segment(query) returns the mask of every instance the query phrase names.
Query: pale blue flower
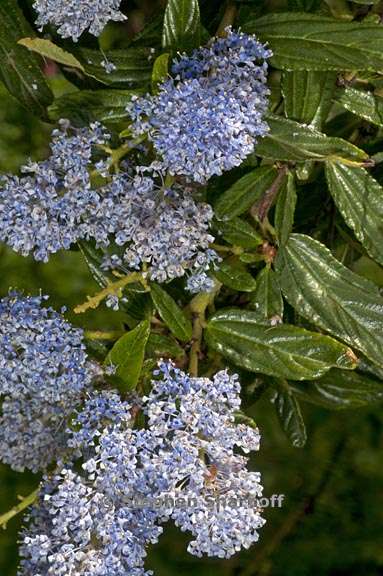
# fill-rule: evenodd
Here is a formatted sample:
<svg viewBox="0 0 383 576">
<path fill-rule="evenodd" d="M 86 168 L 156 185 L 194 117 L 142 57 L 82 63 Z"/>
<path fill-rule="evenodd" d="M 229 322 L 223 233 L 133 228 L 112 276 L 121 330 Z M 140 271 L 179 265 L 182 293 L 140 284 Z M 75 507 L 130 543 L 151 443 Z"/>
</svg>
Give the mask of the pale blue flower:
<svg viewBox="0 0 383 576">
<path fill-rule="evenodd" d="M 0 301 L 0 397 L 2 401 L 0 413 L 0 460 L 10 465 L 13 469 L 21 471 L 28 468 L 34 471 L 46 468 L 66 447 L 67 438 L 66 429 L 67 418 L 81 401 L 85 391 L 89 388 L 92 377 L 92 367 L 87 358 L 83 341 L 83 332 L 67 323 L 62 315 L 42 305 L 46 297 L 25 297 L 13 292 Z"/>
<path fill-rule="evenodd" d="M 159 93 L 153 96 L 135 97 L 127 109 L 133 120 L 132 129 L 136 137 L 146 133 L 162 159 L 163 168 L 172 174 L 186 176 L 188 180 L 203 183 L 212 177 L 241 164 L 248 155 L 253 152 L 258 138 L 266 134 L 268 129 L 264 116 L 267 109 L 269 92 L 266 85 L 267 65 L 266 60 L 272 53 L 253 37 L 227 29 L 227 38 L 216 38 L 205 48 L 195 50 L 191 56 L 184 55 L 173 63 L 172 71 L 177 77 L 166 80 L 159 88 Z"/>
<path fill-rule="evenodd" d="M 122 0 L 34 0 L 33 7 L 38 15 L 36 21 L 36 25 L 41 29 L 46 25 L 50 24 L 57 28 L 57 32 L 64 38 L 70 38 L 74 41 L 77 41 L 81 34 L 88 29 L 90 33 L 96 36 L 100 35 L 103 29 L 109 21 L 122 21 L 127 18 L 119 9 Z"/>
</svg>

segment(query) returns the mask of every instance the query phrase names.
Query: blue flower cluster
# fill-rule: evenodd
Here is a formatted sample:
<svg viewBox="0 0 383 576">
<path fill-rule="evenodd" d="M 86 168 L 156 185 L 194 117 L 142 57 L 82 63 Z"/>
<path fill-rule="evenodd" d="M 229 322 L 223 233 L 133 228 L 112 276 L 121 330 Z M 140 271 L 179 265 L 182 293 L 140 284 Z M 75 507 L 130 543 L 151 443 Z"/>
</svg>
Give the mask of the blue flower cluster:
<svg viewBox="0 0 383 576">
<path fill-rule="evenodd" d="M 69 249 L 71 244 L 88 235 L 89 231 L 88 223 L 99 203 L 99 195 L 92 189 L 89 171 L 92 161 L 92 153 L 95 145 L 105 143 L 107 137 L 100 124 L 93 124 L 87 129 L 76 130 L 71 136 L 67 121 L 61 121 L 60 129 L 52 132 L 51 155 L 47 160 L 37 163 L 30 163 L 23 168 L 24 176 L 4 176 L 0 178 L 0 240 L 6 243 L 24 256 L 33 253 L 36 260 L 47 261 L 50 254 L 62 249 Z"/>
<path fill-rule="evenodd" d="M 246 503 L 246 497 L 260 495 L 262 490 L 258 473 L 246 471 L 247 458 L 236 453 L 237 447 L 246 452 L 259 449 L 259 430 L 236 422 L 236 413 L 240 406 L 238 378 L 222 371 L 212 379 L 191 377 L 169 363 L 161 363 L 153 381 L 152 392 L 137 406 L 121 400 L 113 391 L 92 396 L 75 420 L 69 443 L 77 456 L 82 455 L 82 469 L 67 466 L 45 482 L 38 505 L 32 509 L 30 528 L 25 532 L 21 552 L 23 559 L 19 576 L 34 574 L 49 575 L 106 576 L 145 575 L 144 561 L 147 547 L 158 540 L 164 522 L 172 518 L 182 530 L 190 531 L 194 538 L 187 549 L 191 554 L 228 557 L 257 540 L 257 531 L 264 523 L 258 510 Z M 134 414 L 141 409 L 147 417 L 148 429 L 134 429 Z M 224 496 L 217 506 L 211 504 L 219 496 Z M 233 496 L 239 505 L 233 507 Z"/>
<path fill-rule="evenodd" d="M 122 21 L 127 18 L 119 9 L 122 0 L 35 0 L 33 6 L 38 15 L 36 25 L 42 29 L 46 25 L 51 24 L 57 28 L 60 35 L 64 38 L 72 38 L 73 41 L 77 41 L 79 37 L 87 28 L 92 35 L 99 36 L 108 21 Z"/>
<path fill-rule="evenodd" d="M 65 449 L 67 444 L 66 421 L 90 385 L 92 377 L 92 370 L 84 348 L 82 331 L 69 325 L 61 315 L 50 308 L 41 306 L 46 297 L 24 297 L 12 291 L 9 296 L 0 300 L 0 392 L 1 404 L 0 427 L 0 460 L 8 464 L 15 470 L 22 471 L 27 468 L 35 472 L 46 467 Z"/>
<path fill-rule="evenodd" d="M 110 247 L 104 261 L 104 268 L 121 268 L 124 272 L 144 268 L 150 279 L 162 282 L 187 274 L 196 275 L 200 279 L 191 286 L 191 292 L 211 289 L 212 281 L 205 273 L 218 256 L 209 246 L 215 239 L 208 231 L 214 210 L 207 204 L 194 202 L 192 190 L 175 184 L 171 187 L 164 186 L 162 173 L 143 174 L 143 169 L 137 168 L 136 174 L 126 172 L 110 175 L 106 160 L 93 161 L 95 146 L 104 144 L 110 137 L 100 124 L 93 124 L 88 128 L 73 130 L 66 121 L 61 121 L 61 130 L 54 130 L 51 146 L 51 155 L 47 160 L 24 167 L 25 176 L 4 176 L 0 182 L 0 239 L 22 255 L 33 254 L 35 259 L 47 261 L 51 253 L 66 249 L 79 240 L 94 240 L 98 247 Z M 103 178 L 98 186 L 93 186 L 91 175 L 92 169 Z"/>
<path fill-rule="evenodd" d="M 156 96 L 136 97 L 127 109 L 133 120 L 132 129 L 136 137 L 146 133 L 162 159 L 164 169 L 175 175 L 185 175 L 188 180 L 204 183 L 211 177 L 237 166 L 254 150 L 258 137 L 265 135 L 269 129 L 263 117 L 267 109 L 269 92 L 266 83 L 267 65 L 266 60 L 272 53 L 253 36 L 235 32 L 228 28 L 226 38 L 216 38 L 206 47 L 194 51 L 190 57 L 185 55 L 173 63 L 172 70 L 176 77 L 163 82 Z"/>
<path fill-rule="evenodd" d="M 225 371 L 218 372 L 212 379 L 191 377 L 169 363 L 161 363 L 157 375 L 161 377 L 153 382 L 153 389 L 147 400 L 147 412 L 149 428 L 160 440 L 161 449 L 152 460 L 154 470 L 160 471 L 160 490 L 162 494 L 167 493 L 173 494 L 176 505 L 168 512 L 170 517 L 181 530 L 191 532 L 193 539 L 187 548 L 190 553 L 197 556 L 208 555 L 228 558 L 243 547 L 247 548 L 259 538 L 257 530 L 265 524 L 258 508 L 253 503 L 262 493 L 259 473 L 246 471 L 247 458 L 237 453 L 239 447 L 244 453 L 259 449 L 260 434 L 258 430 L 242 423 L 236 423 L 236 415 L 240 407 L 240 384 L 236 375 L 231 376 Z M 185 505 L 177 505 L 181 497 Z"/>
<path fill-rule="evenodd" d="M 158 524 L 158 514 L 153 510 L 142 508 L 133 508 L 127 503 L 130 492 L 144 493 L 147 488 L 144 480 L 142 460 L 138 451 L 141 442 L 149 449 L 145 431 L 133 431 L 129 404 L 120 400 L 117 394 L 105 393 L 97 397 L 91 397 L 83 413 L 74 424 L 83 427 L 73 434 L 72 445 L 83 452 L 84 460 L 81 473 L 69 467 L 64 468 L 51 479 L 47 479 L 41 492 L 39 505 L 32 510 L 30 528 L 25 534 L 21 550 L 22 560 L 19 574 L 25 576 L 33 574 L 63 576 L 74 574 L 78 576 L 120 576 L 130 575 L 141 576 L 146 573 L 143 567 L 147 544 L 156 542 L 163 529 Z"/>
<path fill-rule="evenodd" d="M 150 278 L 161 283 L 182 276 L 187 272 L 198 273 L 205 271 L 218 257 L 214 250 L 208 248 L 215 238 L 208 233 L 209 225 L 213 217 L 213 210 L 208 204 L 195 202 L 189 189 L 174 184 L 171 188 L 158 185 L 152 176 L 136 175 L 133 179 L 122 174 L 114 177 L 104 196 L 104 201 L 100 207 L 100 226 L 103 221 L 108 224 L 107 233 L 113 232 L 115 243 L 123 248 L 121 254 L 112 253 L 104 260 L 104 268 L 140 269 L 144 266 Z M 98 242 L 108 243 L 108 236 L 101 234 L 99 225 L 96 238 Z M 204 284 L 205 288 L 211 281 L 208 277 Z"/>
</svg>

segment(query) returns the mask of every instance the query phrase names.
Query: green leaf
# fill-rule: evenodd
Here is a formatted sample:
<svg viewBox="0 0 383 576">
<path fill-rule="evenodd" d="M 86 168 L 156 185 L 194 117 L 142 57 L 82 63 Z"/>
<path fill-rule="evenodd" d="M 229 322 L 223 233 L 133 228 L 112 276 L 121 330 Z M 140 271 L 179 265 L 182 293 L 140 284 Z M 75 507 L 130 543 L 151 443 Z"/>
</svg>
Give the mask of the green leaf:
<svg viewBox="0 0 383 576">
<path fill-rule="evenodd" d="M 200 42 L 200 14 L 198 0 L 168 0 L 164 20 L 162 42 L 163 48 L 171 48 L 178 51 L 187 50 L 199 46 Z"/>
<path fill-rule="evenodd" d="M 90 242 L 82 241 L 78 242 L 79 249 L 82 254 L 85 261 L 94 279 L 101 288 L 105 288 L 108 284 L 110 280 L 101 267 L 102 261 L 102 254 L 96 249 L 92 246 Z"/>
<path fill-rule="evenodd" d="M 332 72 L 323 72 L 298 70 L 296 71 L 285 71 L 282 76 L 282 90 L 284 101 L 285 114 L 287 118 L 311 125 L 313 127 L 320 130 L 328 115 L 332 102 L 332 97 L 334 92 L 336 79 L 336 74 Z"/>
<path fill-rule="evenodd" d="M 217 223 L 217 227 L 220 234 L 228 243 L 246 248 L 255 248 L 263 243 L 263 239 L 249 223 L 237 217 L 230 220 Z"/>
<path fill-rule="evenodd" d="M 326 177 L 330 191 L 338 208 L 349 227 L 354 230 L 355 235 L 365 248 L 372 258 L 383 264 L 383 189 L 380 185 L 364 168 L 352 167 L 334 163 L 326 163 Z"/>
<path fill-rule="evenodd" d="M 153 66 L 152 75 L 151 82 L 152 80 L 152 88 L 155 90 L 158 84 L 162 83 L 168 76 L 169 61 L 170 53 L 164 53 L 159 55 L 155 61 Z"/>
<path fill-rule="evenodd" d="M 125 392 L 135 389 L 139 380 L 144 358 L 146 344 L 150 333 L 150 322 L 144 319 L 137 327 L 123 335 L 114 345 L 108 354 L 105 360 L 105 366 L 111 365 L 116 366 L 116 371 L 114 376 L 121 382 L 120 391 Z"/>
<path fill-rule="evenodd" d="M 105 89 L 96 91 L 84 90 L 65 95 L 55 100 L 49 108 L 49 115 L 51 119 L 56 120 L 63 118 L 69 118 L 74 124 L 81 125 L 85 125 L 92 121 L 97 120 L 101 122 L 112 123 L 120 122 L 127 119 L 127 115 L 126 108 L 132 97 L 136 92 L 125 90 L 109 90 Z"/>
<path fill-rule="evenodd" d="M 382 348 L 383 344 L 383 300 L 378 289 L 374 284 L 352 272 L 335 259 L 329 250 L 321 243 L 306 235 L 292 234 L 287 244 L 280 249 L 275 263 L 283 294 L 288 301 L 303 317 L 359 350 L 379 366 L 383 366 Z"/>
<path fill-rule="evenodd" d="M 166 358 L 181 358 L 185 356 L 185 352 L 179 345 L 176 340 L 171 337 L 160 334 L 155 333 L 151 333 L 148 340 L 146 347 L 146 352 L 147 356 L 154 356 Z"/>
<path fill-rule="evenodd" d="M 250 303 L 250 307 L 256 312 L 254 312 L 260 323 L 270 324 L 282 321 L 284 308 L 282 295 L 277 276 L 275 272 L 269 266 L 265 266 L 258 274 L 256 280 L 256 289 Z"/>
<path fill-rule="evenodd" d="M 352 144 L 340 138 L 330 137 L 309 127 L 300 124 L 296 122 L 276 115 L 268 114 L 266 118 L 270 128 L 270 132 L 258 143 L 256 151 L 258 156 L 275 160 L 292 161 L 301 162 L 309 160 L 323 161 L 328 159 L 335 160 L 346 163 L 360 163 L 368 158 L 366 153 Z"/>
<path fill-rule="evenodd" d="M 297 199 L 295 184 L 295 178 L 293 174 L 289 172 L 285 183 L 279 192 L 276 205 L 274 222 L 280 244 L 285 244 L 293 228 L 295 208 Z"/>
<path fill-rule="evenodd" d="M 222 220 L 230 220 L 247 211 L 253 204 L 271 185 L 277 175 L 277 170 L 271 166 L 265 166 L 256 169 L 242 177 L 220 196 L 215 205 L 215 214 L 217 219 Z"/>
<path fill-rule="evenodd" d="M 29 111 L 45 119 L 47 118 L 46 109 L 53 99 L 53 95 L 40 68 L 40 61 L 38 57 L 18 44 L 19 40 L 26 36 L 30 36 L 33 32 L 18 6 L 15 0 L 1 0 L 0 5 L 0 77 L 11 94 L 17 98 Z"/>
<path fill-rule="evenodd" d="M 152 66 L 155 55 L 150 48 L 127 48 L 123 50 L 114 50 L 103 52 L 93 49 L 75 47 L 72 52 L 81 63 L 86 74 L 94 78 L 103 84 L 117 88 L 134 88 L 138 87 L 142 89 L 150 85 L 151 78 Z M 107 61 L 113 63 L 116 69 L 108 73 L 101 63 Z"/>
<path fill-rule="evenodd" d="M 293 446 L 299 448 L 305 445 L 307 438 L 306 430 L 303 418 L 298 401 L 289 390 L 285 390 L 279 389 L 274 400 L 277 415 L 283 429 Z"/>
<path fill-rule="evenodd" d="M 127 301 L 122 302 L 120 307 L 125 313 L 127 315 L 129 326 L 134 327 L 144 319 L 150 320 L 153 314 L 153 306 L 152 301 L 148 293 L 132 292 L 129 290 L 130 286 L 128 284 L 125 294 Z"/>
<path fill-rule="evenodd" d="M 371 92 L 350 87 L 339 89 L 336 94 L 336 99 L 339 104 L 352 113 L 374 124 L 383 127 L 383 98 L 378 96 L 374 96 Z"/>
<path fill-rule="evenodd" d="M 64 50 L 47 39 L 37 38 L 27 38 L 19 39 L 18 43 L 32 51 L 38 53 L 40 56 L 45 57 L 70 67 L 78 69 L 84 72 L 84 68 L 79 60 L 72 54 Z"/>
<path fill-rule="evenodd" d="M 383 384 L 356 372 L 350 372 L 336 369 L 332 369 L 318 380 L 300 383 L 295 382 L 291 383 L 292 390 L 302 400 L 330 409 L 337 410 L 354 408 L 358 408 L 374 404 L 383 400 Z"/>
<path fill-rule="evenodd" d="M 223 260 L 214 272 L 214 274 L 219 281 L 223 284 L 234 290 L 246 292 L 251 292 L 255 290 L 256 286 L 256 281 L 250 273 L 246 271 L 246 269 L 240 262 L 233 263 Z"/>
<path fill-rule="evenodd" d="M 243 25 L 243 31 L 251 33 L 255 33 L 261 41 L 267 42 L 273 53 L 271 60 L 272 67 L 288 70 L 312 70 L 323 71 L 327 70 L 350 71 L 360 70 L 381 71 L 383 67 L 383 29 L 381 25 L 376 23 L 355 21 L 349 22 L 329 17 L 305 13 L 275 13 L 267 15 L 255 20 L 251 20 Z"/>
<path fill-rule="evenodd" d="M 192 326 L 190 321 L 171 296 L 157 284 L 151 284 L 151 294 L 154 305 L 162 319 L 176 338 L 182 341 L 189 341 L 192 336 Z"/>
<path fill-rule="evenodd" d="M 313 379 L 319 377 L 333 367 L 339 367 L 345 369 L 352 369 L 356 366 L 354 354 L 348 347 L 327 336 L 291 325 L 283 325 L 269 326 L 259 323 L 258 314 L 251 311 L 236 309 L 229 309 L 218 312 L 209 320 L 206 333 L 209 345 L 234 363 L 252 372 L 259 372 L 273 376 L 295 380 Z"/>
</svg>

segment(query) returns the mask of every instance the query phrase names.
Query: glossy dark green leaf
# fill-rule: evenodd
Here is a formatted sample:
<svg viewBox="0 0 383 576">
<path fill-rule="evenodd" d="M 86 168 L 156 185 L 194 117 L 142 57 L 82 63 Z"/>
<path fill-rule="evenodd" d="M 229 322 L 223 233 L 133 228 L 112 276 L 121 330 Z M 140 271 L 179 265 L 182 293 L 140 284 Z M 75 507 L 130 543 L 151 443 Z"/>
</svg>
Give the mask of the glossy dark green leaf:
<svg viewBox="0 0 383 576">
<path fill-rule="evenodd" d="M 249 223 L 237 217 L 231 220 L 218 222 L 217 227 L 220 234 L 228 243 L 246 248 L 254 248 L 262 244 L 263 240 L 261 236 L 257 232 Z"/>
<path fill-rule="evenodd" d="M 280 249 L 275 263 L 283 294 L 289 302 L 303 317 L 359 350 L 378 365 L 383 366 L 383 298 L 374 284 L 352 272 L 335 259 L 329 250 L 321 243 L 308 236 L 300 234 L 292 234 L 287 244 Z"/>
<path fill-rule="evenodd" d="M 49 115 L 51 119 L 56 120 L 63 118 L 67 118 L 77 125 L 85 125 L 90 122 L 96 120 L 101 122 L 112 123 L 120 122 L 127 119 L 127 115 L 126 108 L 132 97 L 136 92 L 125 90 L 110 90 L 102 90 L 92 91 L 88 90 L 78 91 L 61 97 L 55 100 L 49 108 Z"/>
<path fill-rule="evenodd" d="M 243 25 L 244 31 L 254 33 L 264 42 L 268 43 L 273 52 L 271 63 L 274 67 L 287 70 L 315 70 L 319 71 L 332 70 L 362 70 L 381 71 L 383 67 L 383 28 L 378 23 L 370 22 L 346 21 L 324 16 L 305 13 L 273 13 L 248 22 Z"/>
<path fill-rule="evenodd" d="M 372 258 L 383 264 L 383 189 L 377 181 L 363 168 L 347 166 L 336 163 L 326 163 L 326 177 L 330 191 L 339 210 L 350 228 L 354 230 L 355 235 L 365 248 Z"/>
<path fill-rule="evenodd" d="M 337 369 L 333 369 L 319 379 L 305 383 L 291 382 L 292 391 L 300 398 L 305 401 L 319 405 L 329 409 L 337 410 L 363 407 L 383 401 L 383 382 L 379 382 L 362 374 Z"/>
<path fill-rule="evenodd" d="M 238 309 L 229 309 L 217 312 L 208 322 L 206 332 L 208 342 L 210 346 L 239 366 L 253 372 L 259 372 L 273 376 L 295 380 L 314 379 L 325 373 L 332 367 L 339 367 L 345 369 L 352 369 L 356 366 L 355 357 L 348 347 L 327 336 L 288 324 L 269 326 L 260 323 L 257 313 L 250 311 Z"/>
<path fill-rule="evenodd" d="M 290 390 L 286 390 L 279 388 L 274 399 L 276 411 L 279 420 L 283 429 L 293 446 L 299 448 L 305 445 L 307 438 L 306 430 L 303 418 L 298 401 L 294 396 Z"/>
<path fill-rule="evenodd" d="M 41 70 L 41 61 L 37 56 L 17 43 L 22 38 L 32 36 L 33 32 L 15 0 L 1 0 L 0 5 L 0 77 L 11 94 L 15 97 L 31 112 L 43 118 L 47 117 L 46 109 L 53 99 L 53 95 Z"/>
<path fill-rule="evenodd" d="M 362 150 L 343 139 L 334 137 L 330 137 L 309 127 L 276 115 L 268 114 L 267 121 L 270 127 L 270 132 L 258 143 L 256 151 L 257 155 L 268 159 L 301 162 L 309 160 L 323 161 L 327 159 L 342 161 L 363 161 L 367 159 L 367 154 Z"/>
<path fill-rule="evenodd" d="M 105 360 L 105 366 L 112 365 L 117 368 L 113 376 L 121 382 L 120 387 L 121 391 L 126 391 L 133 390 L 137 385 L 140 375 L 143 363 L 146 345 L 150 331 L 150 322 L 144 319 L 137 327 L 123 335 L 114 345 L 108 354 Z"/>
<path fill-rule="evenodd" d="M 252 275 L 251 275 L 241 263 L 237 262 L 234 263 L 226 261 L 222 261 L 214 272 L 214 274 L 219 281 L 226 286 L 234 290 L 246 292 L 251 292 L 255 290 L 256 286 L 256 282 Z"/>
<path fill-rule="evenodd" d="M 150 85 L 152 67 L 155 59 L 155 55 L 150 48 L 127 48 L 123 50 L 114 50 L 103 52 L 93 49 L 73 47 L 72 52 L 81 63 L 86 74 L 94 78 L 104 84 L 116 88 L 143 88 Z M 108 62 L 114 64 L 115 69 L 109 72 L 107 72 L 102 62 Z"/>
<path fill-rule="evenodd" d="M 297 199 L 295 184 L 295 176 L 289 171 L 284 185 L 279 192 L 275 210 L 275 217 L 274 222 L 280 245 L 281 244 L 285 244 L 293 228 L 295 208 Z"/>
<path fill-rule="evenodd" d="M 129 285 L 125 290 L 125 298 L 123 303 L 122 301 L 120 308 L 124 311 L 128 318 L 129 326 L 133 327 L 143 320 L 150 320 L 153 314 L 153 305 L 152 300 L 147 292 L 143 293 L 132 291 Z"/>
<path fill-rule="evenodd" d="M 148 340 L 146 347 L 146 352 L 147 356 L 154 356 L 162 358 L 182 358 L 185 354 L 184 350 L 182 349 L 174 338 L 160 334 L 155 333 L 151 333 Z"/>
<path fill-rule="evenodd" d="M 344 88 L 339 88 L 336 93 L 336 101 L 340 104 L 347 110 L 371 123 L 375 124 L 379 126 L 383 126 L 383 98 L 379 96 L 375 96 L 372 92 L 351 87 L 346 87 Z"/>
<path fill-rule="evenodd" d="M 181 51 L 190 49 L 199 46 L 200 42 L 200 14 L 198 0 L 168 0 L 165 12 L 163 30 L 162 43 L 164 48 L 170 48 Z"/>
<path fill-rule="evenodd" d="M 101 267 L 102 261 L 102 255 L 99 250 L 95 249 L 89 242 L 83 241 L 79 241 L 78 244 L 80 250 L 89 269 L 94 279 L 100 287 L 105 288 L 110 281 L 107 274 L 103 271 Z"/>
<path fill-rule="evenodd" d="M 151 284 L 151 294 L 154 305 L 162 319 L 176 338 L 182 341 L 190 341 L 192 334 L 192 327 L 191 323 L 182 310 L 171 296 L 157 284 Z"/>
<path fill-rule="evenodd" d="M 251 299 L 250 306 L 254 311 L 260 323 L 268 324 L 281 322 L 283 317 L 283 310 L 284 306 L 281 291 L 276 273 L 269 266 L 265 266 L 258 274 L 256 278 L 256 289 Z"/>
<path fill-rule="evenodd" d="M 220 196 L 215 205 L 215 215 L 220 220 L 230 220 L 247 211 L 260 196 L 270 187 L 277 175 L 277 170 L 271 166 L 263 166 L 256 169 L 242 177 Z"/>
<path fill-rule="evenodd" d="M 336 73 L 327 71 L 323 72 L 298 70 L 296 71 L 285 71 L 282 76 L 282 90 L 284 101 L 285 114 L 287 118 L 306 124 L 309 124 L 315 128 L 320 130 L 329 112 L 335 87 L 336 77 Z"/>
</svg>

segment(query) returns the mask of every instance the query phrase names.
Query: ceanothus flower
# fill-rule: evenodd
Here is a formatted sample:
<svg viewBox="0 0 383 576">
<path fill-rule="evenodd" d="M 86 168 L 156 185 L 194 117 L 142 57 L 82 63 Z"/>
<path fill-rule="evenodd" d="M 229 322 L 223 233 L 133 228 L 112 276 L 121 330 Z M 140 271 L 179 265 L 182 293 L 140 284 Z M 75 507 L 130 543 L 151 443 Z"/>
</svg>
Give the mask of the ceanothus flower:
<svg viewBox="0 0 383 576">
<path fill-rule="evenodd" d="M 83 463 L 78 472 L 69 467 L 65 467 L 51 478 L 45 478 L 38 504 L 32 508 L 30 528 L 25 532 L 21 548 L 22 561 L 19 575 L 64 576 L 71 574 L 78 576 L 143 576 L 147 574 L 143 565 L 148 545 L 157 541 L 163 529 L 158 523 L 161 519 L 156 510 L 131 504 L 132 497 L 147 496 L 152 489 L 145 478 L 145 471 L 140 452 L 153 450 L 159 441 L 146 430 L 133 430 L 132 404 L 121 400 L 114 391 L 91 395 L 84 408 L 75 418 L 73 430 L 67 431 L 71 436 L 70 444 L 83 458 Z"/>
<path fill-rule="evenodd" d="M 51 24 L 56 27 L 59 34 L 64 38 L 71 38 L 76 42 L 81 34 L 88 29 L 90 33 L 96 36 L 100 35 L 103 29 L 109 21 L 122 21 L 127 18 L 119 9 L 122 0 L 35 0 L 33 6 L 38 15 L 36 25 L 41 29 L 46 25 Z"/>
<path fill-rule="evenodd" d="M 41 305 L 47 297 L 24 297 L 12 291 L 8 296 L 0 300 L 0 396 L 1 400 L 0 431 L 0 460 L 19 471 L 28 468 L 35 472 L 44 468 L 60 455 L 61 451 L 65 449 L 67 440 L 66 421 L 76 406 L 80 403 L 85 391 L 89 388 L 93 371 L 86 354 L 81 330 L 70 325 L 62 316 L 51 308 L 46 308 Z"/>
<path fill-rule="evenodd" d="M 166 188 L 162 173 L 151 170 L 152 175 L 144 175 L 145 167 L 138 167 L 132 175 L 132 167 L 117 174 L 110 174 L 108 160 L 94 160 L 95 146 L 104 144 L 110 137 L 102 126 L 96 123 L 82 129 L 71 128 L 67 121 L 61 120 L 61 130 L 53 131 L 50 157 L 42 162 L 30 164 L 23 168 L 24 176 L 3 176 L 0 180 L 0 240 L 24 256 L 32 254 L 36 260 L 48 261 L 50 255 L 62 249 L 68 250 L 75 242 L 93 240 L 99 248 L 108 249 L 103 262 L 103 269 L 121 268 L 124 272 L 142 269 L 150 279 L 162 282 L 182 276 L 187 273 L 197 277 L 189 282 L 192 292 L 209 289 L 213 282 L 207 275 L 208 268 L 219 258 L 213 249 L 208 248 L 215 238 L 208 232 L 214 211 L 208 204 L 194 201 L 191 188 L 175 184 Z M 108 300 L 108 305 L 114 309 L 118 308 L 118 298 Z M 91 172 L 99 174 L 97 186 L 91 180 Z"/>
<path fill-rule="evenodd" d="M 215 238 L 209 233 L 209 225 L 213 217 L 213 210 L 208 204 L 195 202 L 190 191 L 175 184 L 171 187 L 159 186 L 152 176 L 137 174 L 134 178 L 121 174 L 114 177 L 110 185 L 103 190 L 103 201 L 100 205 L 100 216 L 94 214 L 97 220 L 97 241 L 106 245 L 111 233 L 116 244 L 122 248 L 121 254 L 111 252 L 104 260 L 104 269 L 119 268 L 130 270 L 139 270 L 144 267 L 150 279 L 161 283 L 184 275 L 187 271 L 193 273 L 205 272 L 218 258 L 216 252 L 209 247 Z M 204 287 L 209 281 L 205 279 Z"/>
<path fill-rule="evenodd" d="M 31 510 L 31 526 L 24 536 L 20 550 L 22 558 L 19 576 L 66 576 L 70 575 L 83 576 L 142 576 L 151 574 L 145 571 L 143 566 L 147 546 L 157 541 L 163 529 L 156 524 L 157 516 L 155 512 L 145 509 L 132 509 L 129 505 L 125 505 L 118 497 L 112 497 L 102 491 L 92 478 L 92 474 L 79 474 L 70 469 L 63 469 L 53 480 L 46 482 L 41 493 L 39 504 Z M 127 469 L 133 468 L 126 461 Z"/>
<path fill-rule="evenodd" d="M 52 476 L 45 478 L 38 503 L 32 508 L 29 528 L 24 532 L 21 550 L 22 561 L 19 576 L 34 574 L 41 576 L 106 576 L 145 575 L 144 560 L 148 546 L 157 541 L 162 531 L 162 524 L 172 518 L 182 530 L 191 532 L 193 539 L 188 548 L 191 554 L 227 557 L 258 540 L 257 530 L 265 523 L 252 499 L 262 494 L 259 473 L 246 471 L 247 458 L 237 453 L 239 448 L 245 453 L 259 448 L 259 431 L 236 420 L 240 404 L 238 378 L 222 370 L 211 379 L 190 377 L 170 363 L 161 362 L 152 382 L 152 389 L 148 396 L 141 399 L 123 400 L 113 390 L 90 394 L 82 411 L 78 411 L 68 432 L 73 458 L 80 458 L 75 468 L 67 464 Z M 135 415 L 142 410 L 148 423 L 147 429 L 135 427 Z"/>
<path fill-rule="evenodd" d="M 262 493 L 259 473 L 246 471 L 247 458 L 236 453 L 236 448 L 240 448 L 245 453 L 259 448 L 260 435 L 257 429 L 242 423 L 236 424 L 236 414 L 240 407 L 238 376 L 231 376 L 225 371 L 218 372 L 212 379 L 191 377 L 169 363 L 161 363 L 157 374 L 161 379 L 153 381 L 153 389 L 146 401 L 149 429 L 162 440 L 161 449 L 152 459 L 152 464 L 157 471 L 164 491 L 168 490 L 174 496 L 176 504 L 170 512 L 170 516 L 183 531 L 189 531 L 194 538 L 188 546 L 188 551 L 196 556 L 208 555 L 228 558 L 242 548 L 247 548 L 258 539 L 258 529 L 263 526 L 264 521 L 255 503 Z"/>
<path fill-rule="evenodd" d="M 36 260 L 47 261 L 50 254 L 62 249 L 68 249 L 75 242 L 89 235 L 89 220 L 99 204 L 100 196 L 91 186 L 89 171 L 92 161 L 92 153 L 95 145 L 104 143 L 108 137 L 101 126 L 96 123 L 86 128 L 69 133 L 69 124 L 63 119 L 60 123 L 60 130 L 54 130 L 51 145 L 51 155 L 47 160 L 37 163 L 30 163 L 23 168 L 24 176 L 3 176 L 0 180 L 0 240 L 6 243 L 17 252 L 25 256 L 32 253 Z"/>
<path fill-rule="evenodd" d="M 186 288 L 190 293 L 194 294 L 204 292 L 211 292 L 214 288 L 214 280 L 204 271 L 200 271 L 188 277 L 186 284 Z"/>
<path fill-rule="evenodd" d="M 185 175 L 189 181 L 204 183 L 211 177 L 239 165 L 254 149 L 258 138 L 266 134 L 269 128 L 263 117 L 267 109 L 269 92 L 266 83 L 267 65 L 266 60 L 272 53 L 254 37 L 228 29 L 226 38 L 214 38 L 208 46 L 194 51 L 191 56 L 183 55 L 172 64 L 172 71 L 175 77 L 167 80 L 159 88 L 159 93 L 153 96 L 135 97 L 127 109 L 133 121 L 132 129 L 135 136 L 147 134 L 155 149 L 162 159 L 163 169 L 174 175 Z"/>
</svg>

